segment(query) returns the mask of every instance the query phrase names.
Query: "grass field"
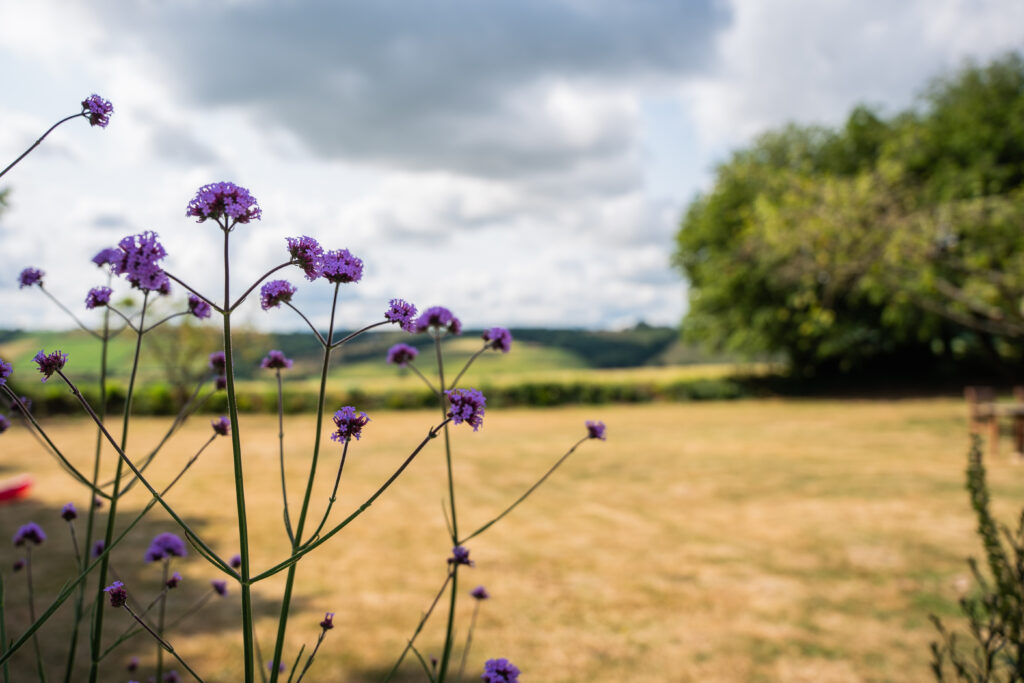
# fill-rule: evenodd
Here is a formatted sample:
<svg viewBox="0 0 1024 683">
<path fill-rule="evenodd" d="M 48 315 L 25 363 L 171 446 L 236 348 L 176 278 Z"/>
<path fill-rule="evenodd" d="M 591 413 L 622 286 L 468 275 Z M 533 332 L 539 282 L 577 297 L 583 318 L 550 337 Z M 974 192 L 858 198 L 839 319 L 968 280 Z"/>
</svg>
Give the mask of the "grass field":
<svg viewBox="0 0 1024 683">
<path fill-rule="evenodd" d="M 473 528 L 503 508 L 584 432 L 583 420 L 597 417 L 608 423 L 608 442 L 588 442 L 530 501 L 470 545 L 477 567 L 462 573 L 462 591 L 484 583 L 494 598 L 483 603 L 465 680 L 477 680 L 484 659 L 505 656 L 520 665 L 524 681 L 927 681 L 932 612 L 956 621 L 956 598 L 969 586 L 965 557 L 980 553 L 963 483 L 967 443 L 963 404 L 954 400 L 890 402 L 763 401 L 491 411 L 479 433 L 454 430 L 460 528 Z M 293 658 L 302 643 L 312 644 L 325 611 L 338 614 L 307 681 L 380 681 L 443 580 L 448 552 L 440 501 L 444 493 L 443 446 L 434 442 L 385 496 L 335 540 L 302 564 L 286 650 Z M 34 556 L 44 604 L 66 575 L 71 556 L 60 507 L 86 498 L 20 428 L 2 435 L 0 473 L 30 471 L 37 482 L 30 500 L 0 507 L 0 531 L 9 535 L 28 519 L 41 523 L 51 538 Z M 335 517 L 340 518 L 365 498 L 425 433 L 433 412 L 378 413 L 350 452 Z M 170 498 L 225 558 L 237 550 L 229 443 L 222 439 L 209 449 Z M 256 568 L 267 567 L 285 552 L 276 476 L 276 424 L 257 416 L 242 419 Z M 211 681 L 238 681 L 237 590 L 212 604 L 170 637 L 183 656 Z M 136 537 L 114 553 L 114 563 L 141 601 L 153 594 L 160 570 L 140 565 L 149 538 L 175 525 L 155 509 Z M 1024 469 L 1005 455 L 988 464 L 997 513 L 1009 521 L 1024 503 Z M 207 420 L 196 419 L 174 439 L 152 473 L 155 482 L 166 482 L 208 434 Z M 308 462 L 312 417 L 288 420 L 290 493 L 294 502 Z M 88 461 L 94 437 L 85 421 L 54 421 L 53 436 L 81 463 Z M 11 575 L 12 548 L 0 564 L 8 587 L 8 624 L 15 635 L 26 624 L 24 573 Z M 193 556 L 179 567 L 185 579 L 170 614 L 202 594 L 214 572 Z M 267 659 L 280 581 L 256 586 L 259 638 Z M 106 661 L 102 680 L 128 680 L 122 665 L 133 653 L 152 663 L 155 647 L 139 638 Z M 66 640 L 60 622 L 41 632 L 53 679 Z M 130 450 L 141 451 L 156 440 L 163 421 L 144 419 L 132 426 Z M 444 621 L 437 617 L 417 640 L 424 654 L 440 652 Z M 315 507 L 321 511 L 340 451 L 330 444 Z M 34 680 L 29 647 L 15 657 L 16 680 Z M 458 635 L 464 637 L 473 605 L 460 603 Z M 136 491 L 122 503 L 125 514 L 140 508 L 146 499 Z M 115 630 L 127 624 L 125 613 L 107 614 Z M 410 661 L 406 681 L 423 680 Z"/>
</svg>

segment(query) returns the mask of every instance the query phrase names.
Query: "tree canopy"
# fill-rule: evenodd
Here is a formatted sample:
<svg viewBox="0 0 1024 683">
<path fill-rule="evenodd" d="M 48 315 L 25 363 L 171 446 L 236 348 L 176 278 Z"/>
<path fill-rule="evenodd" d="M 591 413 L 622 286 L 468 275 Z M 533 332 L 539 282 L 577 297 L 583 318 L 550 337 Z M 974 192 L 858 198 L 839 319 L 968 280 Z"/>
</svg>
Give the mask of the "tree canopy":
<svg viewBox="0 0 1024 683">
<path fill-rule="evenodd" d="M 980 351 L 1005 359 L 1021 357 L 1016 342 L 1024 333 L 1024 59 L 1013 53 L 984 66 L 968 65 L 952 76 L 934 81 L 914 108 L 887 118 L 868 107 L 856 107 L 840 129 L 791 125 L 764 135 L 718 167 L 713 188 L 690 204 L 681 223 L 674 260 L 689 281 L 689 310 L 683 324 L 685 336 L 720 349 L 748 352 L 783 352 L 798 370 L 813 371 L 827 366 L 849 371 L 881 357 L 910 353 L 948 355 Z"/>
</svg>

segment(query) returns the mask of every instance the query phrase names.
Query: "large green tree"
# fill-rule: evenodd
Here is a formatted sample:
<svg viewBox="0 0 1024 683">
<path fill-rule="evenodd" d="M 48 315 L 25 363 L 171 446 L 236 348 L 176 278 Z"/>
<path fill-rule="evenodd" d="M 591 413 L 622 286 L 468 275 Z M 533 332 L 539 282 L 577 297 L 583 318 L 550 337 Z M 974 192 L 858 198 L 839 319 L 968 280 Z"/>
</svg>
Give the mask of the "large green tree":
<svg viewBox="0 0 1024 683">
<path fill-rule="evenodd" d="M 1015 343 L 1024 335 L 1024 59 L 1010 54 L 986 66 L 967 66 L 952 77 L 935 81 L 913 109 L 885 119 L 866 107 L 858 107 L 840 129 L 790 126 L 765 135 L 718 167 L 713 189 L 690 204 L 678 233 L 675 261 L 690 282 L 690 307 L 683 326 L 686 337 L 729 350 L 785 353 L 797 369 L 807 371 L 828 367 L 850 370 L 873 360 L 911 353 L 945 354 L 966 349 L 1006 359 L 1020 356 Z"/>
</svg>

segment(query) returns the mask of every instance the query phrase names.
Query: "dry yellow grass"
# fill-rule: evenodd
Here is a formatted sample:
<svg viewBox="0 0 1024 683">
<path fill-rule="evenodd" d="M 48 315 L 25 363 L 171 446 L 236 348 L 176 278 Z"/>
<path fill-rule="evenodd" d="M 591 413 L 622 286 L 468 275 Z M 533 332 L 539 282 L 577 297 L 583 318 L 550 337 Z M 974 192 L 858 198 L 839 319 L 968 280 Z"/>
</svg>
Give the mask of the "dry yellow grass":
<svg viewBox="0 0 1024 683">
<path fill-rule="evenodd" d="M 609 442 L 589 442 L 526 504 L 470 545 L 477 568 L 463 572 L 461 591 L 484 583 L 495 597 L 483 604 L 465 679 L 476 680 L 484 658 L 507 656 L 522 668 L 524 681 L 928 681 L 929 612 L 951 615 L 967 574 L 964 557 L 980 553 L 962 483 L 967 443 L 962 402 L 937 400 L 894 402 L 798 402 L 764 401 L 492 411 L 480 432 L 454 429 L 460 529 L 474 528 L 502 509 L 581 434 L 585 418 L 603 418 L 609 425 Z M 290 657 L 316 637 L 324 611 L 338 613 L 308 681 L 372 681 L 389 667 L 444 577 L 448 546 L 440 507 L 444 491 L 443 445 L 438 439 L 364 516 L 303 564 L 286 647 Z M 31 472 L 38 482 L 29 501 L 0 507 L 0 530 L 8 535 L 30 518 L 44 525 L 51 538 L 36 555 L 43 602 L 58 589 L 70 556 L 59 507 L 85 497 L 21 429 L 3 435 L 0 473 Z M 434 413 L 379 413 L 351 451 L 334 517 L 341 517 L 363 500 L 425 433 Z M 257 415 L 242 421 L 255 567 L 267 567 L 286 552 L 277 484 L 275 423 Z M 170 497 L 224 557 L 237 551 L 229 442 L 219 440 Z M 236 588 L 227 600 L 213 603 L 171 639 L 208 681 L 239 681 Z M 1024 501 L 1024 470 L 1006 458 L 988 464 L 998 511 L 1008 519 Z M 312 417 L 288 420 L 290 493 L 294 511 L 308 463 Z M 172 441 L 152 475 L 155 482 L 166 482 L 208 434 L 207 420 L 196 419 Z M 151 535 L 175 526 L 156 509 L 131 543 L 117 549 L 114 566 L 133 576 Z M 281 581 L 273 579 L 256 587 L 259 642 L 268 659 Z M 94 432 L 84 421 L 53 422 L 53 436 L 81 463 L 88 462 Z M 8 584 L 9 624 L 15 634 L 26 623 L 22 574 L 10 575 L 11 549 L 0 557 Z M 214 571 L 194 556 L 182 564 L 181 603 L 201 594 Z M 134 653 L 150 664 L 154 646 L 138 638 L 108 662 L 102 680 L 128 680 L 122 664 Z M 329 443 L 313 510 L 321 512 L 341 449 Z M 155 441 L 164 422 L 144 418 L 132 426 L 133 451 Z M 41 632 L 55 676 L 66 627 L 58 622 Z M 417 641 L 424 653 L 439 653 L 443 637 L 443 609 Z M 129 588 L 151 596 L 159 569 L 149 566 Z M 16 680 L 33 680 L 29 647 L 15 657 Z M 460 604 L 459 637 L 464 637 L 472 607 L 468 598 Z M 124 519 L 146 501 L 137 491 L 123 502 Z M 125 624 L 125 613 L 109 613 L 109 624 Z M 412 666 L 405 680 L 423 679 Z"/>
</svg>

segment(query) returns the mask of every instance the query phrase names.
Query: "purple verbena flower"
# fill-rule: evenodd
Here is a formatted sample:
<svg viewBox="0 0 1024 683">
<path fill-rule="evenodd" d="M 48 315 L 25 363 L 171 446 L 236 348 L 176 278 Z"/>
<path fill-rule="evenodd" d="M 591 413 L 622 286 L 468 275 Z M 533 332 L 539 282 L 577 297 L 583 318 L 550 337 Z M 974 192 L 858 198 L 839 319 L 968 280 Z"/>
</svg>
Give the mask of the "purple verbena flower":
<svg viewBox="0 0 1024 683">
<path fill-rule="evenodd" d="M 180 676 L 177 671 L 172 669 L 168 671 L 163 675 L 162 679 L 162 683 L 180 683 Z"/>
<path fill-rule="evenodd" d="M 443 392 L 448 398 L 450 409 L 446 415 L 451 418 L 454 424 L 466 422 L 472 426 L 475 432 L 481 427 L 486 404 L 486 400 L 481 391 L 474 389 L 456 389 Z"/>
<path fill-rule="evenodd" d="M 92 258 L 92 262 L 99 267 L 116 264 L 121 259 L 121 251 L 117 248 L 104 248 Z"/>
<path fill-rule="evenodd" d="M 166 257 L 166 250 L 158 241 L 158 235 L 150 230 L 136 235 L 126 236 L 119 243 L 120 257 L 112 267 L 115 274 L 124 275 L 133 287 L 146 291 L 156 291 L 167 294 L 170 290 L 169 278 L 156 263 Z"/>
<path fill-rule="evenodd" d="M 222 375 L 226 370 L 226 359 L 224 351 L 215 351 L 210 354 L 208 360 L 208 367 L 215 372 Z"/>
<path fill-rule="evenodd" d="M 72 502 L 68 502 L 62 509 L 61 516 L 64 520 L 69 522 L 77 518 L 78 514 L 75 506 Z"/>
<path fill-rule="evenodd" d="M 265 369 L 288 369 L 292 367 L 293 361 L 289 359 L 279 350 L 271 350 L 266 357 L 261 360 L 261 367 Z"/>
<path fill-rule="evenodd" d="M 500 327 L 493 327 L 483 333 L 482 337 L 486 342 L 485 347 L 501 351 L 503 353 L 508 353 L 511 347 L 512 339 L 511 333 L 508 329 Z"/>
<path fill-rule="evenodd" d="M 91 126 L 97 126 L 104 128 L 108 125 L 110 117 L 114 110 L 112 104 L 95 93 L 82 101 L 82 114 L 88 117 Z"/>
<path fill-rule="evenodd" d="M 242 560 L 240 554 L 236 554 L 231 557 L 229 563 L 231 567 L 236 569 L 240 568 L 242 564 Z"/>
<path fill-rule="evenodd" d="M 398 324 L 404 331 L 411 332 L 415 331 L 415 323 L 413 319 L 417 311 L 416 307 L 412 304 L 401 299 L 392 299 L 389 303 L 389 309 L 385 312 L 384 316 L 387 321 Z"/>
<path fill-rule="evenodd" d="M 111 606 L 116 608 L 124 606 L 127 601 L 127 592 L 122 581 L 115 581 L 109 586 L 104 588 L 104 592 L 107 592 L 109 596 Z"/>
<path fill-rule="evenodd" d="M 290 302 L 292 297 L 298 289 L 285 280 L 275 280 L 265 283 L 261 288 L 261 308 L 268 311 L 270 308 L 279 307 L 281 303 Z"/>
<path fill-rule="evenodd" d="M 605 430 L 606 430 L 605 424 L 601 421 L 591 421 L 586 421 L 586 426 L 588 433 L 588 438 L 595 439 L 606 440 Z"/>
<path fill-rule="evenodd" d="M 26 564 L 26 560 L 23 558 L 18 558 L 12 565 L 12 571 L 17 572 L 25 568 Z"/>
<path fill-rule="evenodd" d="M 490 594 L 482 584 L 473 589 L 470 594 L 472 597 L 478 600 L 485 600 L 490 598 Z"/>
<path fill-rule="evenodd" d="M 39 269 L 28 267 L 21 271 L 18 278 L 19 284 L 19 289 L 37 284 L 42 285 L 42 279 L 45 273 Z"/>
<path fill-rule="evenodd" d="M 13 366 L 9 363 L 1 359 L 0 360 L 0 385 L 5 384 L 7 379 L 11 374 L 13 370 Z"/>
<path fill-rule="evenodd" d="M 452 556 L 448 560 L 448 564 L 467 565 L 471 567 L 475 566 L 475 564 L 469 557 L 469 550 L 463 546 L 455 546 L 452 551 Z"/>
<path fill-rule="evenodd" d="M 286 670 L 286 666 L 285 662 L 279 662 L 278 669 L 279 672 L 283 672 Z M 268 670 L 273 670 L 273 661 L 271 660 L 266 662 L 266 667 L 267 665 Z"/>
<path fill-rule="evenodd" d="M 192 216 L 197 217 L 200 223 L 208 219 L 219 220 L 225 216 L 231 218 L 231 224 L 237 223 L 248 224 L 252 219 L 261 219 L 261 211 L 256 200 L 247 189 L 230 182 L 219 182 L 202 186 L 187 207 L 186 216 Z"/>
<path fill-rule="evenodd" d="M 224 390 L 227 386 L 227 377 L 224 375 L 220 375 L 215 378 L 215 390 Z"/>
<path fill-rule="evenodd" d="M 103 552 L 105 548 L 105 543 L 104 539 L 98 539 L 93 545 L 91 552 L 92 558 L 98 558 Z"/>
<path fill-rule="evenodd" d="M 21 546 L 27 543 L 38 545 L 42 544 L 46 539 L 46 535 L 38 524 L 33 522 L 29 522 L 18 529 L 13 538 L 13 544 L 16 546 Z"/>
<path fill-rule="evenodd" d="M 179 572 L 175 572 L 166 580 L 165 585 L 170 589 L 176 588 L 183 579 Z"/>
<path fill-rule="evenodd" d="M 226 581 L 222 580 L 217 580 L 215 579 L 210 582 L 213 589 L 216 593 L 222 597 L 225 597 L 227 594 L 227 585 Z"/>
<path fill-rule="evenodd" d="M 296 238 L 287 238 L 288 250 L 293 262 L 303 269 L 308 280 L 313 281 L 319 277 L 323 266 L 324 252 L 320 244 L 313 238 L 306 236 Z"/>
<path fill-rule="evenodd" d="M 393 346 L 388 350 L 387 357 L 387 362 L 391 364 L 395 364 L 401 367 L 404 367 L 418 356 L 418 349 L 404 343 L 400 343 Z"/>
<path fill-rule="evenodd" d="M 194 294 L 190 294 L 188 298 L 188 306 L 191 314 L 200 319 L 210 318 L 212 311 L 210 304 Z"/>
<path fill-rule="evenodd" d="M 18 399 L 18 403 L 22 412 L 26 413 L 30 412 L 33 404 L 32 400 L 27 396 L 20 396 Z M 4 382 L 0 381 L 0 385 Z"/>
<path fill-rule="evenodd" d="M 485 668 L 481 678 L 485 683 L 518 683 L 520 670 L 506 658 L 490 659 L 485 662 Z"/>
<path fill-rule="evenodd" d="M 331 283 L 344 283 L 357 282 L 361 279 L 363 270 L 363 261 L 351 254 L 348 249 L 327 251 L 324 255 L 321 275 Z"/>
<path fill-rule="evenodd" d="M 359 441 L 361 434 L 361 430 L 364 425 L 370 421 L 366 413 L 364 412 L 357 413 L 354 407 L 348 406 L 344 406 L 336 412 L 332 418 L 338 429 L 331 436 L 332 440 L 340 442 L 347 442 L 353 437 Z"/>
<path fill-rule="evenodd" d="M 0 433 L 4 433 L 10 428 L 11 424 L 8 418 L 4 415 L 0 414 Z"/>
<path fill-rule="evenodd" d="M 333 621 L 335 614 L 328 612 L 320 623 L 321 628 L 325 630 L 329 630 L 334 628 Z"/>
<path fill-rule="evenodd" d="M 39 372 L 45 376 L 40 380 L 44 382 L 51 377 L 53 373 L 63 369 L 69 354 L 65 354 L 58 350 L 48 355 L 41 349 L 32 360 L 37 363 Z"/>
<path fill-rule="evenodd" d="M 460 320 L 453 315 L 451 311 L 443 307 L 436 306 L 427 309 L 415 320 L 415 332 L 424 332 L 431 328 L 437 331 L 443 329 L 447 329 L 451 334 L 456 335 L 461 333 L 462 326 Z"/>
<path fill-rule="evenodd" d="M 93 505 L 95 509 L 101 509 L 104 504 L 103 500 L 99 495 L 94 496 Z"/>
<path fill-rule="evenodd" d="M 166 557 L 184 557 L 187 553 L 186 547 L 184 542 L 180 537 L 173 533 L 169 532 L 164 532 L 157 535 L 152 541 L 144 556 L 144 561 L 148 563 L 160 560 Z"/>
<path fill-rule="evenodd" d="M 86 309 L 93 309 L 108 305 L 112 294 L 112 289 L 108 287 L 95 287 L 89 290 L 85 302 Z"/>
<path fill-rule="evenodd" d="M 230 432 L 231 423 L 227 416 L 221 416 L 220 418 L 211 422 L 212 427 L 215 433 L 222 436 L 227 436 Z"/>
<path fill-rule="evenodd" d="M 138 656 L 133 656 L 129 661 L 125 668 L 130 672 L 137 670 L 140 662 Z"/>
</svg>

